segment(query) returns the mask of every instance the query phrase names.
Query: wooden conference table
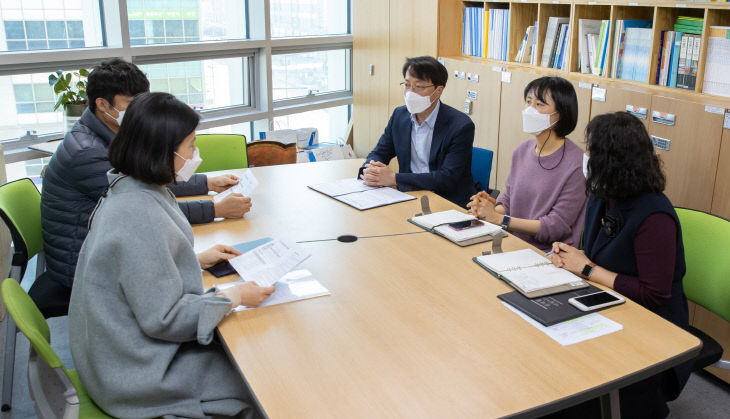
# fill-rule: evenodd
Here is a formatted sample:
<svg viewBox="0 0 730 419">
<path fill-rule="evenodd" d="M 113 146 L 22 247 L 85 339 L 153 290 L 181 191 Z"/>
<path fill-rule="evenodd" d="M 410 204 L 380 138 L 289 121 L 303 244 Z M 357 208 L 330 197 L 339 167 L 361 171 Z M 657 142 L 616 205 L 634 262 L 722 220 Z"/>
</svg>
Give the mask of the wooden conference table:
<svg viewBox="0 0 730 419">
<path fill-rule="evenodd" d="M 361 212 L 305 187 L 310 184 L 354 176 L 362 160 L 348 160 L 256 168 L 252 169 L 260 184 L 252 194 L 253 208 L 244 218 L 194 226 L 196 252 L 218 243 L 234 244 L 269 236 L 307 242 L 302 244 L 313 256 L 303 264 L 333 294 L 329 296 L 231 314 L 218 326 L 223 342 L 267 414 L 272 418 L 441 417 L 465 417 L 538 416 L 602 395 L 615 408 L 617 389 L 668 368 L 697 354 L 701 341 L 631 301 L 601 313 L 625 327 L 618 332 L 564 348 L 503 306 L 495 296 L 513 289 L 479 267 L 470 259 L 492 246 L 488 243 L 462 248 L 405 221 L 421 209 L 416 200 Z M 428 195 L 434 212 L 458 207 L 430 192 L 415 192 L 414 196 Z M 510 235 L 502 243 L 505 251 L 529 247 L 526 243 Z M 205 286 L 235 280 L 234 276 L 217 279 L 205 272 Z M 352 244 L 331 240 L 345 233 L 362 237 Z M 392 236 L 363 238 L 387 234 Z"/>
</svg>

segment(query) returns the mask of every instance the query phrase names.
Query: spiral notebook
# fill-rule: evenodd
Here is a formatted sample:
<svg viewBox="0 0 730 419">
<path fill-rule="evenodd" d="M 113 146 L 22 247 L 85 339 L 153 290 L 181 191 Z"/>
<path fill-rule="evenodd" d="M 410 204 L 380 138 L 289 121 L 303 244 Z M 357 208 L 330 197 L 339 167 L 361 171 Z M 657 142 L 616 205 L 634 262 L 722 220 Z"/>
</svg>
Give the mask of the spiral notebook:
<svg viewBox="0 0 730 419">
<path fill-rule="evenodd" d="M 492 240 L 494 236 L 501 233 L 501 227 L 484 221 L 478 220 L 472 215 L 455 210 L 448 210 L 410 218 L 409 217 L 408 221 L 428 231 L 441 236 L 461 246 L 466 246 Z M 451 228 L 448 224 L 472 220 L 475 222 L 474 227 L 458 230 Z"/>
<path fill-rule="evenodd" d="M 571 272 L 554 266 L 551 261 L 531 249 L 523 249 L 521 250 L 480 256 L 473 258 L 475 262 L 496 277 L 505 281 L 526 297 L 532 298 L 585 288 L 589 285 Z"/>
</svg>

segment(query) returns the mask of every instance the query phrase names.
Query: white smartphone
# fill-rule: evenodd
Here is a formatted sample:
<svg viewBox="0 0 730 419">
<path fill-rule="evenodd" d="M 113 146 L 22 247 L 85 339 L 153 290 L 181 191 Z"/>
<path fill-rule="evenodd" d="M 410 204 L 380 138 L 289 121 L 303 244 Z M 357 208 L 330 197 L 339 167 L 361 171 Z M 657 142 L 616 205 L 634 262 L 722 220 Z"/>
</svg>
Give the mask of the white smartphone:
<svg viewBox="0 0 730 419">
<path fill-rule="evenodd" d="M 625 302 L 624 298 L 612 292 L 604 290 L 598 292 L 570 298 L 568 302 L 582 311 L 591 311 L 610 306 L 620 304 Z"/>
</svg>

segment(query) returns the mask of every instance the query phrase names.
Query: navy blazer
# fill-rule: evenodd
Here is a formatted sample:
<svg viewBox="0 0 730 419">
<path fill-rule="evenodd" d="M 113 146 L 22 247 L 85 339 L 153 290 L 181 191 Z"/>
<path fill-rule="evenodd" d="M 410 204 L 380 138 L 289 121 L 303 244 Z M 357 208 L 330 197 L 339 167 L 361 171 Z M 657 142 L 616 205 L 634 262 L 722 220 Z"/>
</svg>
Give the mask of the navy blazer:
<svg viewBox="0 0 730 419">
<path fill-rule="evenodd" d="M 412 122 L 406 106 L 401 106 L 395 109 L 382 135 L 377 144 L 367 157 L 366 163 L 375 160 L 388 165 L 393 157 L 397 157 L 400 171 L 396 175 L 397 188 L 402 191 L 429 190 L 463 207 L 469 202 L 469 198 L 477 192 L 471 173 L 472 152 L 475 128 L 474 124 L 467 115 L 441 102 L 441 104 L 434 126 L 429 162 L 429 173 L 411 173 L 411 138 Z M 359 172 L 363 173 L 364 165 Z"/>
</svg>

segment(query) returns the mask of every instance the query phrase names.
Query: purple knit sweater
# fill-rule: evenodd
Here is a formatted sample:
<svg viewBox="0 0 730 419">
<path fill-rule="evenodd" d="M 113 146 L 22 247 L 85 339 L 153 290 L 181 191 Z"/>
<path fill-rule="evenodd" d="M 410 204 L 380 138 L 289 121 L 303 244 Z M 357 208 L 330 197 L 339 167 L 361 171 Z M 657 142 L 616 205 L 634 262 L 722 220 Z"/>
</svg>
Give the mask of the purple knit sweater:
<svg viewBox="0 0 730 419">
<path fill-rule="evenodd" d="M 571 141 L 566 138 L 565 149 L 565 156 L 558 166 L 551 170 L 542 169 L 535 152 L 536 139 L 531 139 L 520 144 L 513 154 L 511 170 L 506 183 L 506 189 L 498 200 L 505 208 L 507 214 L 512 217 L 540 221 L 540 229 L 536 236 L 513 233 L 517 236 L 543 250 L 549 250 L 554 241 L 572 242 L 573 246 L 578 247 L 584 221 L 587 198 L 585 191 L 585 178 L 582 172 L 583 151 Z M 543 167 L 552 168 L 559 162 L 563 152 L 562 147 L 553 153 L 539 159 Z"/>
</svg>

